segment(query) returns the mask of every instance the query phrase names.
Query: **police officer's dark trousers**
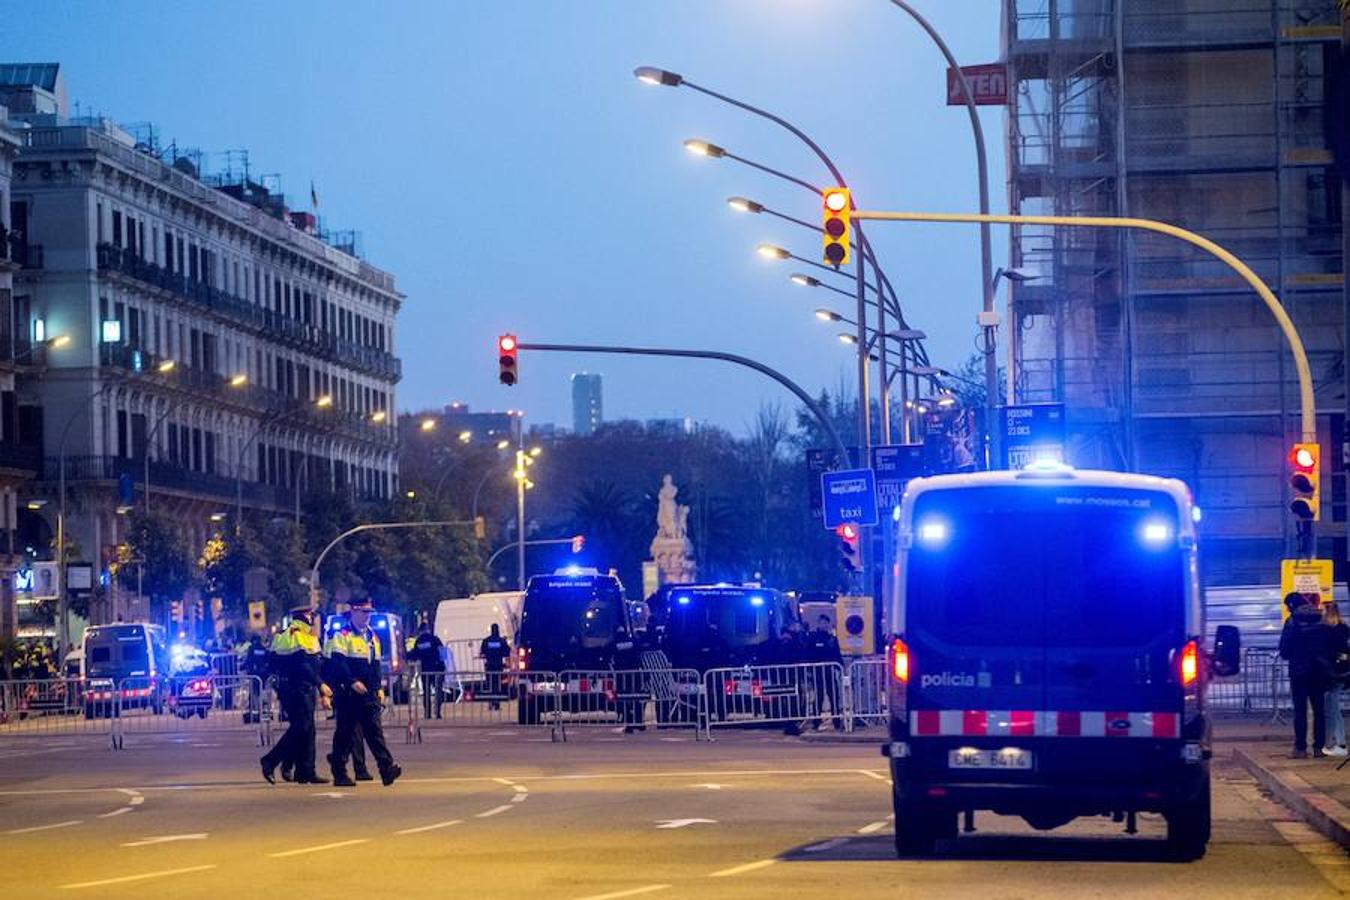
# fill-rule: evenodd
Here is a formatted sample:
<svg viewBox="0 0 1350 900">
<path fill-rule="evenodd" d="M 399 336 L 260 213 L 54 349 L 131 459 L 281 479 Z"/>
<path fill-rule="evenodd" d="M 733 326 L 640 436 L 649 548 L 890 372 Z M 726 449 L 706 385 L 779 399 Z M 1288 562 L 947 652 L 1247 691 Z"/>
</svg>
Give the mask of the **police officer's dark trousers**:
<svg viewBox="0 0 1350 900">
<path fill-rule="evenodd" d="M 316 699 L 316 689 L 311 685 L 299 684 L 283 678 L 277 686 L 279 700 L 288 720 L 287 730 L 263 759 L 264 764 L 270 766 L 290 764 L 295 766 L 296 778 L 304 779 L 315 775 L 315 739 L 314 707 Z"/>
<path fill-rule="evenodd" d="M 395 762 L 386 745 L 380 720 L 381 707 L 373 696 L 349 693 L 339 699 L 335 697 L 336 728 L 331 762 L 335 776 L 344 776 L 348 757 L 352 754 L 355 743 L 363 738 L 375 759 L 381 775 L 388 772 Z"/>
</svg>

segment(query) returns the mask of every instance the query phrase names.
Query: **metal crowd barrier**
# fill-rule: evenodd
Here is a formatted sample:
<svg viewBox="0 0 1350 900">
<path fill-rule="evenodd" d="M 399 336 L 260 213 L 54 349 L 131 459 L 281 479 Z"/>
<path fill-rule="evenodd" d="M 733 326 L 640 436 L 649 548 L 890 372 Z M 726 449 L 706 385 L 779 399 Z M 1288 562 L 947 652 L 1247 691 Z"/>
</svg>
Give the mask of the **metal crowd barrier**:
<svg viewBox="0 0 1350 900">
<path fill-rule="evenodd" d="M 885 656 L 870 656 L 853 659 L 847 663 L 848 668 L 847 691 L 848 704 L 852 714 L 848 724 L 850 732 L 855 726 L 884 725 L 888 720 L 889 714 L 886 661 Z"/>
<path fill-rule="evenodd" d="M 97 714 L 105 705 L 110 710 L 116 707 L 112 700 L 100 701 L 84 679 L 23 679 L 0 682 L 0 739 L 62 735 L 112 735 L 111 721 Z"/>
<path fill-rule="evenodd" d="M 176 734 L 190 735 L 226 731 L 243 731 L 256 733 L 259 746 L 267 744 L 270 715 L 265 714 L 267 705 L 262 678 L 250 675 L 221 676 L 213 674 L 124 678 L 115 683 L 91 681 L 84 708 L 86 718 L 110 717 L 114 747 L 123 747 L 125 735 Z"/>
<path fill-rule="evenodd" d="M 830 662 L 718 668 L 704 672 L 708 732 L 717 727 L 740 726 L 780 723 L 792 729 L 813 724 L 823 725 L 828 720 L 839 730 L 852 730 L 846 695 L 843 664 Z"/>
</svg>

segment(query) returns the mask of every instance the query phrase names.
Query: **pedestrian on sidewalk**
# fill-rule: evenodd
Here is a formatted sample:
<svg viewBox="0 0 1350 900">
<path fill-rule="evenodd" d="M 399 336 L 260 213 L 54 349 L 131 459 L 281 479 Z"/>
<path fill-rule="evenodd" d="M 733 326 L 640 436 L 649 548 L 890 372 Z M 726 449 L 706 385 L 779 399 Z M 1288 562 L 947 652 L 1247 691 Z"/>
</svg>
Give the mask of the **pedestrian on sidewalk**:
<svg viewBox="0 0 1350 900">
<path fill-rule="evenodd" d="M 1327 739 L 1323 750 L 1327 756 L 1344 757 L 1348 755 L 1345 736 L 1345 724 L 1341 708 L 1341 699 L 1346 680 L 1350 675 L 1350 626 L 1343 622 L 1336 602 L 1329 602 L 1323 606 L 1323 621 L 1330 629 L 1329 658 L 1331 662 L 1332 678 L 1325 700 L 1327 724 Z"/>
<path fill-rule="evenodd" d="M 1293 709 L 1294 746 L 1290 758 L 1308 758 L 1307 729 L 1307 713 L 1310 704 L 1313 712 L 1313 756 L 1321 758 L 1327 737 L 1325 696 L 1331 681 L 1331 661 L 1329 657 L 1332 630 L 1323 622 L 1320 610 L 1306 595 L 1291 592 L 1284 600 L 1290 614 L 1284 625 L 1279 643 L 1279 655 L 1288 662 L 1288 671 Z"/>
</svg>

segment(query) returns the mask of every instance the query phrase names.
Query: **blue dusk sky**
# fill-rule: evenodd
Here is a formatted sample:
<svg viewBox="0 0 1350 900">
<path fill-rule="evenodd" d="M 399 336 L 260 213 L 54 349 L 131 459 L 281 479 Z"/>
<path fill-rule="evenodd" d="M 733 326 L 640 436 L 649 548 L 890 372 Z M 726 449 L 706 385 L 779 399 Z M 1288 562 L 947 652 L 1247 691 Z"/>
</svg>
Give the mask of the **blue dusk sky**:
<svg viewBox="0 0 1350 900">
<path fill-rule="evenodd" d="M 970 212 L 978 206 L 973 143 L 965 110 L 945 105 L 945 64 L 925 33 L 886 0 L 741 0 L 497 2 L 61 2 L 4 4 L 4 61 L 61 62 L 72 104 L 123 123 L 154 122 L 161 143 L 202 149 L 208 171 L 224 169 L 226 149 L 248 148 L 253 173 L 277 173 L 294 209 L 307 209 L 312 179 L 326 227 L 359 229 L 368 261 L 394 273 L 407 299 L 397 324 L 396 351 L 404 361 L 398 408 L 423 409 L 458 400 L 478 409 L 523 408 L 529 422 L 571 423 L 569 373 L 602 372 L 606 419 L 687 416 L 742 432 L 763 400 L 794 406 L 783 390 L 755 373 L 709 362 L 522 353 L 519 387 L 496 384 L 495 336 L 513 330 L 523 341 L 628 344 L 718 349 L 749 355 L 782 370 L 811 391 L 855 385 L 850 352 L 811 311 L 822 304 L 849 314 L 847 298 L 788 283 L 801 264 L 764 261 L 753 250 L 763 240 L 817 259 L 820 237 L 780 220 L 731 212 L 724 199 L 739 194 L 812 221 L 820 206 L 810 194 L 730 161 L 695 158 L 680 143 L 694 136 L 819 184 L 829 177 L 807 149 L 773 125 L 684 89 L 646 87 L 632 78 L 633 67 L 652 64 L 785 116 L 815 138 L 836 159 L 863 206 Z M 975 348 L 980 297 L 977 230 L 964 225 L 875 224 L 869 232 L 913 326 L 927 331 L 933 362 L 958 367 Z M 998 0 L 915 0 L 966 66 L 991 61 L 999 54 Z M 983 109 L 994 211 L 1006 210 L 1003 108 Z M 994 265 L 1006 262 L 1006 237 L 997 230 Z"/>
</svg>

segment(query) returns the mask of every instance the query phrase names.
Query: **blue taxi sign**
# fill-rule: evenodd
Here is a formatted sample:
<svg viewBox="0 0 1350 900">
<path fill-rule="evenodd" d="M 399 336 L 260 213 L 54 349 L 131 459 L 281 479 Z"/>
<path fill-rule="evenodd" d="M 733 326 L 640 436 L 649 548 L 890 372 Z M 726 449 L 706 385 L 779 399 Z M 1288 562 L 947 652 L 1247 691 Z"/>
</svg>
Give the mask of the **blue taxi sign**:
<svg viewBox="0 0 1350 900">
<path fill-rule="evenodd" d="M 833 530 L 842 525 L 875 526 L 878 521 L 875 475 L 872 469 L 857 469 L 822 473 L 822 511 L 825 529 Z"/>
</svg>

